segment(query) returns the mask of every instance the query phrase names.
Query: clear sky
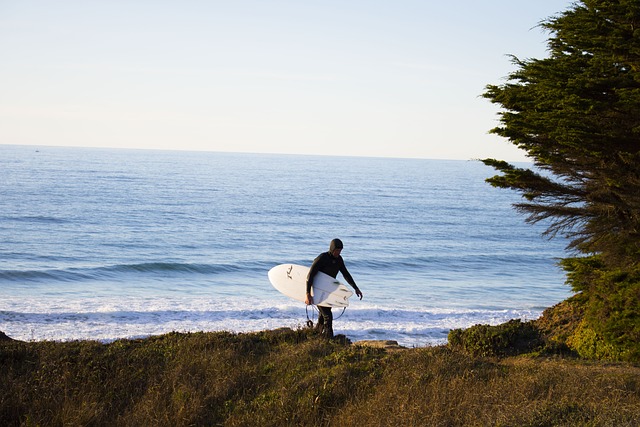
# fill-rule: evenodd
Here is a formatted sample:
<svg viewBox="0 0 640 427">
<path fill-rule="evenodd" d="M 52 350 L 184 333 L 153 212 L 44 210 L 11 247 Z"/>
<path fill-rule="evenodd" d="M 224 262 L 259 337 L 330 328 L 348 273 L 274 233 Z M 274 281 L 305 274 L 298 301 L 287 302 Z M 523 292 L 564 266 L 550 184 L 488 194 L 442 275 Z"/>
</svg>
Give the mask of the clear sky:
<svg viewBox="0 0 640 427">
<path fill-rule="evenodd" d="M 545 58 L 547 35 L 537 25 L 540 21 L 567 9 L 572 1 L 550 0 L 207 0 L 0 0 L 0 144 L 176 149 L 243 152 L 463 159 L 491 157 L 514 161 L 525 160 L 524 153 L 488 131 L 497 125 L 497 107 L 480 97 L 486 85 L 500 83 L 513 68 L 507 54 L 528 58 Z"/>
</svg>

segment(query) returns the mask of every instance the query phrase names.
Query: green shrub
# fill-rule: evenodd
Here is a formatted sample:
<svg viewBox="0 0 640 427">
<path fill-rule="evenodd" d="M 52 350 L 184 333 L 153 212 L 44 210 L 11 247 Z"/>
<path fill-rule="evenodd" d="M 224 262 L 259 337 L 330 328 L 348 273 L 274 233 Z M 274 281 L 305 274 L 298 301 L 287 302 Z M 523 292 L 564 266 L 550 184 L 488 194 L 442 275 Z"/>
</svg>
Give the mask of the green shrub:
<svg viewBox="0 0 640 427">
<path fill-rule="evenodd" d="M 584 320 L 576 330 L 573 335 L 568 338 L 567 343 L 569 347 L 577 352 L 579 356 L 586 359 L 599 360 L 618 360 L 622 357 L 619 349 L 604 340 L 591 328 L 590 329 Z"/>
<path fill-rule="evenodd" d="M 459 349 L 469 354 L 476 356 L 501 356 L 514 355 L 533 351 L 542 347 L 544 343 L 538 330 L 532 322 L 523 322 L 518 319 L 514 319 L 506 323 L 495 326 L 485 325 L 476 325 L 466 329 L 457 329 L 451 330 L 448 336 L 449 345 L 453 348 Z"/>
<path fill-rule="evenodd" d="M 584 321 L 573 337 L 569 340 L 579 353 L 587 354 L 591 357 L 640 362 L 640 266 L 631 266 L 613 269 L 609 267 L 597 256 L 566 259 L 562 261 L 562 266 L 568 272 L 567 281 L 580 296 L 584 313 Z"/>
<path fill-rule="evenodd" d="M 540 318 L 536 319 L 534 322 L 547 343 L 547 346 L 567 347 L 566 344 L 569 337 L 573 335 L 584 319 L 584 299 L 582 294 L 577 294 L 545 310 Z"/>
</svg>

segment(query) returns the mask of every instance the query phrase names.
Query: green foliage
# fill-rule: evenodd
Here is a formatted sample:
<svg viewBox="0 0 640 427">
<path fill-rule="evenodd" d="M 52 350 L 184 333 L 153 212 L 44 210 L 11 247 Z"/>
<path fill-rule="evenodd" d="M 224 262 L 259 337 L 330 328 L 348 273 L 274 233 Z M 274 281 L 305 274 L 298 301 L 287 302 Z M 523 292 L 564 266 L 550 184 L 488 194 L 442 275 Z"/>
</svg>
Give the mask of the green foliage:
<svg viewBox="0 0 640 427">
<path fill-rule="evenodd" d="M 567 342 L 575 333 L 578 328 L 582 323 L 584 318 L 584 304 L 581 300 L 581 293 L 559 303 L 552 307 L 548 308 L 543 312 L 542 316 L 534 321 L 535 327 L 539 330 L 542 337 L 545 342 L 545 347 L 553 352 L 560 353 L 569 353 L 571 350 Z"/>
<path fill-rule="evenodd" d="M 637 347 L 639 318 L 638 269 L 640 262 L 640 29 L 640 2 L 634 1 L 581 0 L 575 3 L 567 10 L 540 25 L 550 33 L 548 58 L 523 60 L 512 58 L 518 68 L 503 85 L 488 85 L 484 97 L 504 108 L 500 115 L 501 125 L 491 130 L 527 152 L 537 168 L 533 170 L 515 167 L 503 161 L 488 158 L 482 161 L 503 174 L 486 180 L 496 187 L 514 189 L 523 195 L 524 201 L 515 205 L 518 210 L 527 214 L 529 222 L 546 221 L 548 235 L 564 234 L 570 238 L 569 246 L 585 259 L 567 259 L 563 264 L 569 274 L 569 281 L 575 291 L 582 293 L 585 305 L 585 330 L 591 330 L 608 346 L 612 346 L 621 357 L 639 360 Z"/>
<path fill-rule="evenodd" d="M 522 322 L 518 319 L 516 319 L 496 326 L 484 325 L 476 325 L 467 329 L 457 329 L 451 330 L 448 336 L 449 345 L 474 356 L 500 356 L 513 355 L 530 352 L 541 347 L 543 343 L 538 330 L 531 322 Z"/>
<path fill-rule="evenodd" d="M 576 292 L 580 292 L 584 313 L 584 321 L 576 335 L 570 342 L 580 354 L 590 358 L 597 357 L 616 360 L 640 361 L 640 266 L 614 269 L 609 267 L 597 256 L 578 258 L 570 258 L 562 261 L 562 265 L 568 273 L 568 282 Z"/>
<path fill-rule="evenodd" d="M 352 345 L 345 341 L 328 341 L 307 330 L 280 330 L 248 334 L 214 333 L 171 334 L 140 340 L 122 340 L 107 344 L 92 342 L 0 342 L 0 425 L 9 427 L 23 425 L 160 426 L 214 425 L 237 426 L 257 425 L 270 426 L 293 425 L 325 426 L 466 425 L 638 425 L 640 421 L 640 368 L 629 365 L 583 365 L 573 360 L 524 358 L 476 358 L 448 347 L 419 348 L 390 351 Z M 514 331 L 525 328 L 515 322 L 505 328 Z"/>
<path fill-rule="evenodd" d="M 587 326 L 586 322 L 582 322 L 572 336 L 567 340 L 567 344 L 578 353 L 580 357 L 587 359 L 600 360 L 617 360 L 621 358 L 620 352 L 611 344 L 606 342 L 592 329 Z"/>
</svg>

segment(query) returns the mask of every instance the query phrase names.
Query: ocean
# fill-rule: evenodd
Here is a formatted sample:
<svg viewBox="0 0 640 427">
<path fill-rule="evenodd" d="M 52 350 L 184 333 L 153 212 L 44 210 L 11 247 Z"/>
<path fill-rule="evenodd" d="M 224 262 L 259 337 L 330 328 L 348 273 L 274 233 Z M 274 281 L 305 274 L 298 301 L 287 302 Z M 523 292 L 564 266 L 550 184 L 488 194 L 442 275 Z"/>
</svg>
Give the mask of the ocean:
<svg viewBox="0 0 640 427">
<path fill-rule="evenodd" d="M 364 295 L 362 300 L 352 297 L 346 311 L 334 310 L 334 330 L 354 341 L 365 339 L 395 340 L 404 346 L 418 347 L 445 343 L 449 330 L 480 324 L 496 324 L 517 318 L 529 321 L 571 294 L 557 260 L 565 255 L 565 240 L 542 238 L 543 225 L 530 225 L 510 206 L 521 199 L 517 193 L 493 188 L 483 181 L 495 172 L 478 161 L 464 161 L 74 148 L 0 145 L 0 330 L 17 340 L 98 340 L 106 342 L 124 338 L 137 338 L 170 332 L 221 331 L 245 332 L 284 327 L 303 327 L 309 317 L 315 320 L 316 311 L 279 293 L 267 280 L 268 269 L 283 262 L 307 265 L 337 237 L 344 241 L 343 259 Z"/>
</svg>

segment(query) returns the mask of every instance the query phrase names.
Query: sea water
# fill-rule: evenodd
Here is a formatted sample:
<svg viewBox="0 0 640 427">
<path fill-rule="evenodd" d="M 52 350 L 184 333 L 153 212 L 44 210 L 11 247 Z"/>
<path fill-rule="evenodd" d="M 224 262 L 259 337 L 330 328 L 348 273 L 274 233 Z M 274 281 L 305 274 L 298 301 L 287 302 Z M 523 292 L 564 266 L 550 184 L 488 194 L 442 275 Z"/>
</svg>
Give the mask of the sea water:
<svg viewBox="0 0 640 427">
<path fill-rule="evenodd" d="M 344 241 L 343 259 L 364 295 L 363 301 L 352 297 L 347 311 L 335 310 L 334 330 L 353 339 L 391 339 L 409 347 L 444 343 L 450 329 L 539 317 L 543 310 L 570 296 L 557 260 L 565 255 L 566 241 L 541 238 L 544 227 L 529 225 L 511 206 L 520 199 L 517 193 L 493 188 L 483 181 L 495 172 L 478 161 L 454 161 L 403 159 L 13 146 L 0 146 L 0 330 L 19 340 L 110 340 L 148 336 L 174 331 L 225 331 L 242 332 L 301 326 L 316 316 L 313 308 L 283 296 L 268 283 L 267 270 L 280 263 L 310 264 L 336 236 Z"/>
</svg>

